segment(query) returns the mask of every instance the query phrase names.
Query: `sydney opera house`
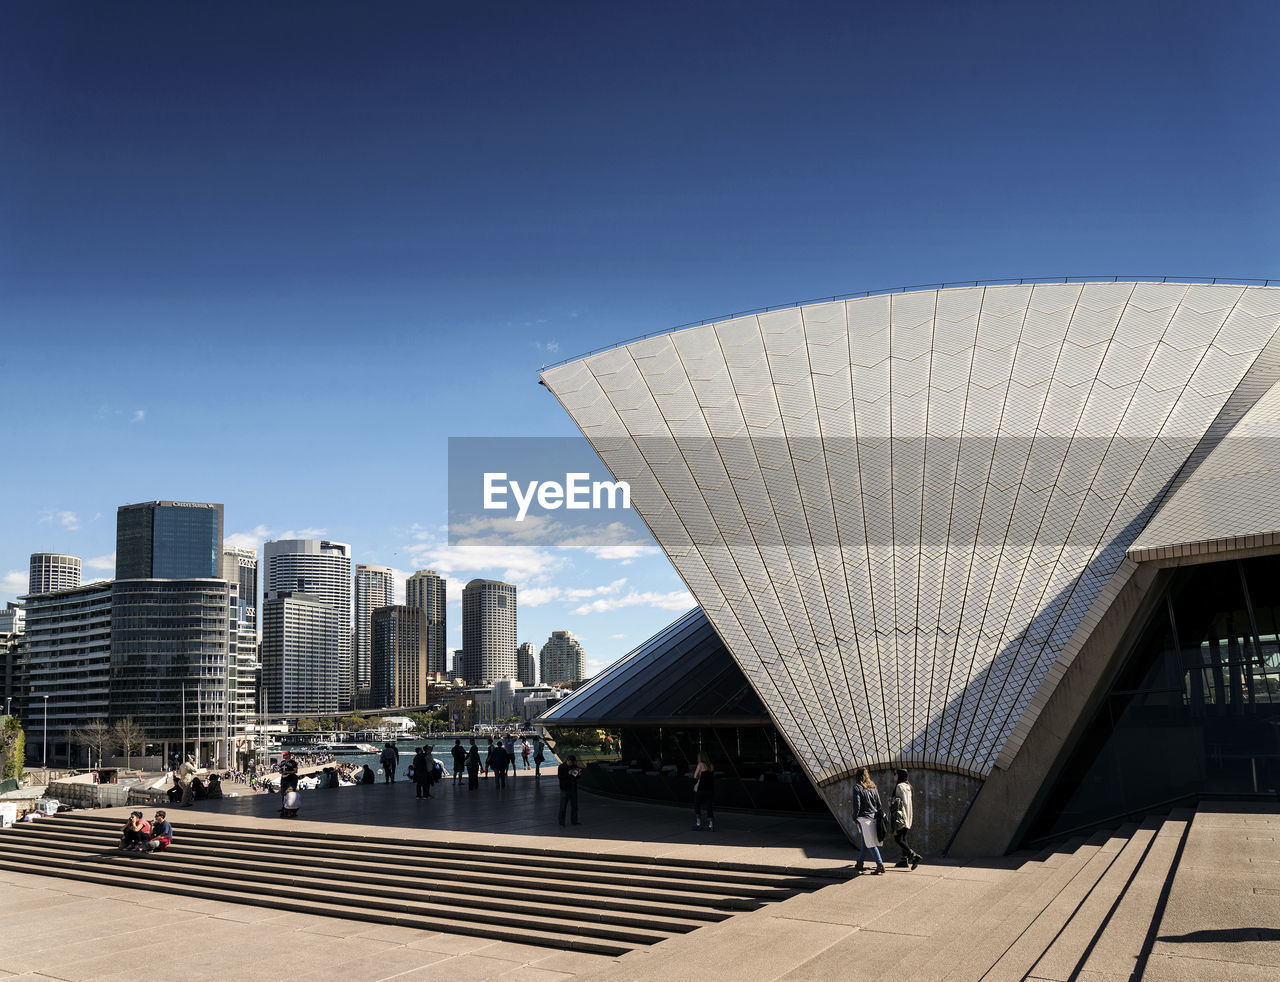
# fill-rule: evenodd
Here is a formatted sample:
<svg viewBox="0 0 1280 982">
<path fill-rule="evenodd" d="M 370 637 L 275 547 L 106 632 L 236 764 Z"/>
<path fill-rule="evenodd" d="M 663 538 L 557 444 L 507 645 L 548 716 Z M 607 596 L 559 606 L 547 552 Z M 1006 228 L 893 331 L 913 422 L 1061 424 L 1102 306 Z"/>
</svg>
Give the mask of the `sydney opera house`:
<svg viewBox="0 0 1280 982">
<path fill-rule="evenodd" d="M 639 792 L 658 796 L 700 746 L 712 746 L 727 769 L 727 801 L 783 811 L 828 810 L 849 831 L 852 773 L 868 765 L 885 789 L 889 767 L 908 767 L 917 792 L 917 835 L 931 851 L 989 855 L 1060 834 L 1214 795 L 1275 797 L 1280 771 L 1280 291 L 1264 282 L 1102 281 L 981 284 L 870 295 L 753 313 L 641 339 L 542 371 L 542 378 L 616 478 L 630 483 L 632 504 L 700 605 L 543 716 L 545 727 L 611 726 L 625 735 L 615 780 L 651 783 Z"/>
</svg>

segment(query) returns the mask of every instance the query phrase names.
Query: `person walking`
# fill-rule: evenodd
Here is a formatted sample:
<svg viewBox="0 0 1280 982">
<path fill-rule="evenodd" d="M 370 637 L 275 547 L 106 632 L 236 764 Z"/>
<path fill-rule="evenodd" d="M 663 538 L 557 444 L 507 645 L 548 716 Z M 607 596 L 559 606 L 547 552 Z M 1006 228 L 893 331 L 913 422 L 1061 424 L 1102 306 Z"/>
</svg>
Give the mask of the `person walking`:
<svg viewBox="0 0 1280 982">
<path fill-rule="evenodd" d="M 481 764 L 479 751 L 475 739 L 471 738 L 465 761 L 468 775 L 468 786 L 471 791 L 479 788 L 479 772 Z"/>
<path fill-rule="evenodd" d="M 540 737 L 535 737 L 534 744 L 534 753 L 533 757 L 535 766 L 535 778 L 540 778 L 540 768 L 545 759 L 544 750 L 544 743 Z"/>
<path fill-rule="evenodd" d="M 913 790 L 908 780 L 908 772 L 904 769 L 896 769 L 895 774 L 896 782 L 891 802 L 890 819 L 894 839 L 901 850 L 901 857 L 896 864 L 896 868 L 910 867 L 911 871 L 917 868 L 923 857 L 912 849 L 908 841 L 913 821 Z"/>
<path fill-rule="evenodd" d="M 559 766 L 557 773 L 560 791 L 558 822 L 560 826 L 564 827 L 567 809 L 573 825 L 579 825 L 578 782 L 581 772 L 577 765 L 576 756 L 571 753 Z"/>
<path fill-rule="evenodd" d="M 706 751 L 699 751 L 693 777 L 694 781 L 694 806 L 695 820 L 694 831 L 712 831 L 714 819 L 714 793 L 715 769 Z M 702 813 L 705 807 L 707 817 L 705 827 L 702 822 Z"/>
<path fill-rule="evenodd" d="M 412 778 L 416 788 L 416 799 L 431 798 L 430 788 L 432 763 L 428 755 L 425 747 L 419 747 L 410 766 L 412 770 Z"/>
<path fill-rule="evenodd" d="M 453 763 L 453 778 L 455 783 L 459 783 L 466 767 L 467 751 L 462 747 L 460 738 L 457 738 L 451 752 Z"/>
<path fill-rule="evenodd" d="M 384 774 L 384 783 L 394 783 L 396 770 L 399 758 L 398 750 L 393 742 L 387 741 L 380 755 L 380 760 Z"/>
<path fill-rule="evenodd" d="M 869 851 L 877 861 L 874 875 L 883 875 L 885 869 L 879 848 L 881 841 L 877 833 L 876 815 L 882 808 L 878 789 L 872 780 L 866 767 L 859 767 L 855 773 L 854 799 L 855 819 L 859 828 L 861 848 L 858 860 L 853 872 L 855 876 L 865 873 L 865 860 Z"/>
</svg>

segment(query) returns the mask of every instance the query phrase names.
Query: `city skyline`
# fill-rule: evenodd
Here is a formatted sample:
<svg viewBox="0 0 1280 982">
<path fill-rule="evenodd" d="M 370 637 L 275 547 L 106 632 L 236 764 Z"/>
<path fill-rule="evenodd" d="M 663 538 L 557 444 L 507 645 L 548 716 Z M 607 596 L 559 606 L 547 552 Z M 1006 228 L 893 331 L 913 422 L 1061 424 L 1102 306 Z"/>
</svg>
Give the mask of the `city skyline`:
<svg viewBox="0 0 1280 982">
<path fill-rule="evenodd" d="M 407 7 L 356 19 L 339 3 L 305 7 L 10 5 L 0 15 L 0 125 L 11 138 L 0 158 L 0 294 L 4 296 L 7 374 L 0 401 L 25 450 L 11 465 L 0 526 L 0 604 L 25 592 L 32 552 L 80 555 L 85 581 L 114 575 L 114 510 L 124 503 L 163 499 L 224 503 L 224 545 L 261 550 L 268 539 L 329 538 L 353 544 L 351 562 L 392 567 L 400 602 L 406 576 L 430 567 L 449 580 L 448 649 L 461 648 L 460 587 L 473 578 L 503 579 L 520 587 L 521 639 L 538 643 L 561 628 L 584 640 L 592 675 L 694 605 L 685 585 L 652 543 L 494 549 L 448 543 L 445 462 L 449 436 L 576 437 L 572 422 L 536 378 L 543 364 L 737 309 L 930 281 L 1069 274 L 1276 276 L 1280 262 L 1280 192 L 1271 175 L 1272 42 L 1280 23 L 1275 7 L 1230 2 L 1212 19 L 1186 10 L 1087 2 L 1062 11 L 1002 2 L 977 9 L 910 3 L 875 9 L 821 2 L 781 11 L 776 5 L 611 7 L 570 3 L 556 9 Z M 361 472 L 377 467 L 376 500 Z"/>
</svg>

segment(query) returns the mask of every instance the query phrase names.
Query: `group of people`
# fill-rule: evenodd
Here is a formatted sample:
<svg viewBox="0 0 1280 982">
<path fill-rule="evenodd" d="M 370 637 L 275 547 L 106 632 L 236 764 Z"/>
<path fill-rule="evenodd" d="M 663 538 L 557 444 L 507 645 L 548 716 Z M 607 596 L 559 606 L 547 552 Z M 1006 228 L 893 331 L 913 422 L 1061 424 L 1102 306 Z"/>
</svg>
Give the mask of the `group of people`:
<svg viewBox="0 0 1280 982">
<path fill-rule="evenodd" d="M 172 773 L 173 784 L 167 792 L 170 803 L 188 807 L 195 801 L 211 799 L 220 799 L 224 797 L 219 774 L 215 773 L 209 775 L 206 783 L 193 771 L 185 775 L 181 769 Z"/>
<path fill-rule="evenodd" d="M 510 733 L 497 739 L 488 737 L 488 745 L 483 754 L 474 737 L 469 740 L 469 747 L 464 748 L 460 739 L 456 740 L 450 752 L 453 759 L 453 776 L 455 783 L 460 782 L 464 771 L 467 775 L 469 789 L 478 789 L 481 774 L 487 779 L 491 770 L 495 778 L 495 787 L 505 789 L 508 772 L 519 770 L 519 762 L 523 760 L 525 771 L 529 770 L 532 758 L 535 779 L 540 777 L 540 769 L 546 758 L 544 742 L 536 736 L 531 744 L 528 739 L 522 739 L 517 747 L 517 738 Z"/>
<path fill-rule="evenodd" d="M 895 785 L 888 814 L 884 811 L 879 791 L 866 767 L 861 767 L 855 773 L 853 809 L 860 840 L 860 854 L 853 871 L 855 876 L 869 872 L 873 875 L 882 875 L 886 870 L 879 848 L 890 831 L 902 854 L 895 867 L 916 869 L 923 857 L 910 846 L 909 837 L 913 821 L 913 790 L 906 770 L 899 768 L 894 771 Z M 865 864 L 869 854 L 875 859 L 875 870 L 868 871 Z"/>
<path fill-rule="evenodd" d="M 167 820 L 166 811 L 156 810 L 153 822 L 148 822 L 144 817 L 143 812 L 134 810 L 123 825 L 119 848 L 124 851 L 144 852 L 165 850 L 171 843 L 174 835 L 172 826 Z"/>
</svg>

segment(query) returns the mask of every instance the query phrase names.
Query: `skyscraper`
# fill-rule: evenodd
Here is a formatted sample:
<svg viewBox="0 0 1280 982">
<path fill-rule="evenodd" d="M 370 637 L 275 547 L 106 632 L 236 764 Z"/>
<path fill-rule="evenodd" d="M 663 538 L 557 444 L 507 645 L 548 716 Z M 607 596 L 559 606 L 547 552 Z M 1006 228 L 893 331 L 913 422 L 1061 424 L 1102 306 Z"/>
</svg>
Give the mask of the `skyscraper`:
<svg viewBox="0 0 1280 982">
<path fill-rule="evenodd" d="M 81 559 L 73 555 L 50 553 L 35 553 L 30 555 L 28 594 L 40 594 L 78 588 L 81 584 Z"/>
<path fill-rule="evenodd" d="M 426 637 L 424 628 L 426 620 L 425 611 L 416 607 L 399 605 L 381 607 L 372 613 L 370 627 L 372 663 L 372 699 L 376 707 L 411 707 L 425 705 L 428 681 Z"/>
<path fill-rule="evenodd" d="M 110 718 L 132 717 L 146 732 L 148 742 L 167 753 L 194 749 L 201 760 L 229 762 L 235 695 L 233 691 L 239 604 L 239 579 L 230 582 L 222 578 L 222 504 L 155 501 L 119 507 L 117 515 L 117 579 L 111 586 L 110 623 Z"/>
<path fill-rule="evenodd" d="M 517 590 L 515 586 L 497 581 L 476 579 L 469 582 L 463 590 L 463 643 L 466 680 L 470 685 L 488 685 L 499 679 L 514 679 L 517 674 Z"/>
<path fill-rule="evenodd" d="M 525 642 L 520 645 L 517 652 L 517 678 L 523 685 L 532 686 L 537 684 L 537 665 L 535 648 L 532 642 Z"/>
<path fill-rule="evenodd" d="M 374 610 L 394 604 L 394 575 L 391 567 L 360 564 L 355 566 L 354 583 L 355 621 L 354 635 L 355 653 L 355 686 L 357 690 L 370 687 L 371 680 L 370 616 Z"/>
<path fill-rule="evenodd" d="M 219 504 L 165 501 L 154 501 L 118 507 L 117 519 L 116 579 L 177 578 L 216 578 L 220 576 L 223 523 L 223 506 Z"/>
<path fill-rule="evenodd" d="M 262 615 L 262 656 L 264 697 L 268 714 L 330 714 L 347 711 L 350 705 L 341 703 L 343 692 L 340 680 L 350 678 L 350 631 L 340 611 L 319 597 L 296 591 L 271 591 L 264 601 Z"/>
<path fill-rule="evenodd" d="M 334 712 L 350 710 L 354 694 L 354 667 L 352 649 L 352 579 L 351 550 L 349 544 L 324 540 L 299 539 L 264 542 L 265 557 L 262 656 L 264 676 L 278 677 L 284 671 L 284 684 L 289 684 L 288 673 L 295 669 L 305 672 L 307 690 Z M 298 599 L 296 616 L 287 616 L 283 609 L 274 612 L 273 632 L 268 631 L 267 618 L 273 599 L 282 599 L 287 594 Z M 324 606 L 335 612 L 332 624 L 308 607 L 305 618 L 301 613 L 304 603 Z M 308 638 L 292 638 L 289 632 L 296 629 L 310 633 Z M 277 711 L 277 706 L 269 703 L 268 711 Z M 305 655 L 305 669 L 299 660 Z M 322 711 L 310 708 L 298 711 Z"/>
<path fill-rule="evenodd" d="M 222 578 L 238 586 L 234 631 L 233 692 L 234 724 L 248 722 L 257 711 L 261 670 L 258 649 L 258 559 L 254 550 L 241 548 L 224 548 L 222 552 Z"/>
<path fill-rule="evenodd" d="M 428 669 L 431 674 L 448 672 L 446 642 L 447 638 L 446 589 L 447 581 L 433 570 L 417 571 L 406 582 L 406 604 L 424 611 L 425 618 L 424 627 L 426 638 Z"/>
<path fill-rule="evenodd" d="M 581 643 L 568 630 L 555 630 L 540 651 L 540 664 L 543 683 L 554 685 L 571 685 L 582 681 L 585 676 L 585 651 Z"/>
</svg>

